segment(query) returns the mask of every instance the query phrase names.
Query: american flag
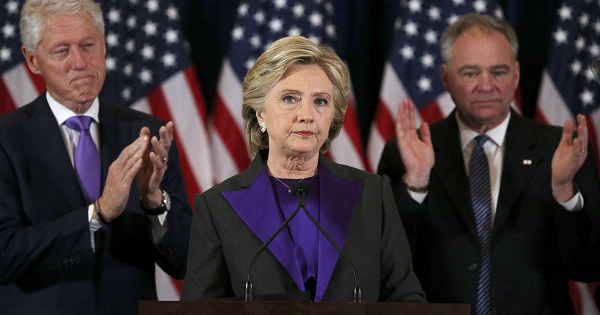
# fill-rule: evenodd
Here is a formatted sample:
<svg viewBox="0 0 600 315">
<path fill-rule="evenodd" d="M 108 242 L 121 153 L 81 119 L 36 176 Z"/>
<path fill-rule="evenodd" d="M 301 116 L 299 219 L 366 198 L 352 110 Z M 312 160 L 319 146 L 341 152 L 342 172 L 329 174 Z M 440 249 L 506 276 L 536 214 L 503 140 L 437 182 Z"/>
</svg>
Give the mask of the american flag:
<svg viewBox="0 0 600 315">
<path fill-rule="evenodd" d="M 333 8 L 332 4 L 326 0 L 303 1 L 295 0 L 255 0 L 241 2 L 237 10 L 237 18 L 231 34 L 231 44 L 229 53 L 224 60 L 218 84 L 218 89 L 212 115 L 211 132 L 214 159 L 219 160 L 220 166 L 216 171 L 216 180 L 221 181 L 245 169 L 250 162 L 251 158 L 247 151 L 243 134 L 243 122 L 241 117 L 242 101 L 241 81 L 260 54 L 274 41 L 285 36 L 299 35 L 304 36 L 317 43 L 330 45 L 335 49 L 336 30 L 332 22 Z M 351 103 L 346 114 L 341 134 L 334 142 L 328 153 L 335 161 L 364 169 L 361 142 L 353 107 Z"/>
<path fill-rule="evenodd" d="M 494 1 L 478 0 L 474 1 L 462 0 L 402 0 L 400 9 L 401 15 L 396 22 L 396 32 L 389 57 L 385 65 L 378 106 L 375 115 L 370 131 L 367 152 L 368 163 L 371 170 L 376 170 L 385 142 L 395 136 L 395 119 L 398 105 L 403 98 L 410 98 L 414 102 L 419 112 L 417 116 L 418 124 L 422 121 L 431 123 L 446 117 L 455 107 L 449 95 L 444 89 L 440 77 L 440 68 L 442 61 L 439 46 L 439 39 L 445 28 L 462 14 L 473 12 L 491 14 L 501 17 L 502 13 Z"/>
<path fill-rule="evenodd" d="M 132 0 L 128 1 L 114 0 L 106 0 L 100 2 L 104 15 L 107 53 L 106 60 L 107 75 L 101 95 L 114 101 L 174 122 L 175 126 L 175 137 L 179 146 L 182 169 L 185 177 L 190 202 L 195 194 L 213 186 L 213 179 L 208 135 L 205 126 L 206 116 L 204 100 L 186 49 L 186 43 L 180 27 L 179 9 L 169 0 Z M 0 43 L 0 112 L 4 113 L 26 104 L 32 100 L 46 88 L 41 77 L 29 73 L 22 56 L 18 24 L 22 1 L 11 0 L 4 3 L 0 9 L 0 27 L 2 39 Z M 165 300 L 179 300 L 179 284 L 174 282 L 157 267 L 157 281 L 159 298 Z"/>
<path fill-rule="evenodd" d="M 543 72 L 536 115 L 536 120 L 550 124 L 562 126 L 567 119 L 573 119 L 578 114 L 586 114 L 589 131 L 589 138 L 598 160 L 598 149 L 600 145 L 600 85 L 595 80 L 590 66 L 593 59 L 600 58 L 600 3 L 596 0 L 583 0 L 581 1 L 564 1 L 557 11 L 556 27 L 553 31 L 547 64 Z M 599 284 L 572 283 L 571 291 L 578 314 L 600 314 L 598 308 L 593 301 L 593 288 Z"/>
</svg>

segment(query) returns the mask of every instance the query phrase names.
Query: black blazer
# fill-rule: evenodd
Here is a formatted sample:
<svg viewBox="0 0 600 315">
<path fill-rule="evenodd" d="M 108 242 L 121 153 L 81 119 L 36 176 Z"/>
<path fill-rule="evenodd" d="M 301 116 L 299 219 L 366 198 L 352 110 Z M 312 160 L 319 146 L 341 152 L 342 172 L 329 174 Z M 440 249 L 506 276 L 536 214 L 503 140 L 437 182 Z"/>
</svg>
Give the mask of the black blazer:
<svg viewBox="0 0 600 315">
<path fill-rule="evenodd" d="M 576 225 L 586 221 L 586 211 L 598 209 L 600 193 L 596 169 L 591 153 L 575 179 L 585 199 L 585 210 L 574 214 L 568 212 L 555 202 L 551 193 L 551 161 L 561 135 L 561 128 L 534 123 L 512 112 L 505 138 L 505 151 L 499 194 L 492 235 L 492 282 L 496 314 L 568 314 L 573 312 L 567 285 L 567 269 L 563 260 L 572 261 L 577 254 L 569 249 L 568 243 L 572 244 L 583 237 Z M 435 164 L 431 172 L 428 196 L 421 206 L 410 197 L 401 178 L 405 172 L 395 138 L 386 144 L 377 172 L 389 176 L 413 252 L 415 271 L 421 282 L 430 302 L 475 303 L 479 250 L 473 212 L 470 201 L 468 181 L 462 155 L 457 121 L 454 112 L 445 119 L 430 126 L 435 155 Z"/>
<path fill-rule="evenodd" d="M 87 207 L 57 123 L 43 94 L 31 103 L 0 117 L 0 308 L 3 313 L 44 314 L 91 314 L 96 313 L 117 314 L 136 314 L 138 301 L 156 299 L 154 268 L 156 262 L 173 277 L 182 278 L 185 272 L 191 211 L 187 197 L 176 145 L 172 146 L 169 153 L 168 168 L 161 186 L 171 195 L 172 209 L 167 215 L 168 229 L 158 247 L 153 245 L 148 219 L 141 209 L 136 184 L 132 185 L 126 208 L 121 216 L 95 233 L 95 254 L 91 247 Z M 153 135 L 158 135 L 158 128 L 165 123 L 156 118 L 100 99 L 99 109 L 102 174 L 102 187 L 105 182 L 109 166 L 126 146 L 135 140 L 143 126 L 149 126 Z"/>
<path fill-rule="evenodd" d="M 363 301 L 425 301 L 420 285 L 413 272 L 410 251 L 394 202 L 388 178 L 334 163 L 321 154 L 319 161 L 321 223 L 328 232 L 332 234 L 341 229 L 340 246 L 354 266 L 362 288 Z M 229 297 L 243 297 L 246 280 L 253 256 L 266 239 L 272 234 L 283 221 L 276 207 L 275 197 L 266 172 L 265 162 L 267 151 L 262 151 L 245 171 L 196 196 L 188 262 L 188 270 L 183 285 L 181 300 L 215 299 Z M 299 292 L 299 287 L 294 280 L 300 271 L 289 267 L 286 261 L 292 255 L 291 251 L 272 252 L 270 247 L 260 255 L 252 275 L 255 296 Z M 320 288 L 325 290 L 322 301 L 352 301 L 355 282 L 352 272 L 346 263 L 332 248 L 326 253 L 321 245 L 319 259 L 319 273 L 317 283 L 317 295 Z M 284 231 L 274 240 L 292 245 L 288 235 Z M 321 244 L 327 241 L 321 236 Z M 340 219 L 327 221 L 331 217 Z M 271 223 L 273 217 L 280 217 Z M 329 264 L 333 269 L 326 269 Z"/>
</svg>

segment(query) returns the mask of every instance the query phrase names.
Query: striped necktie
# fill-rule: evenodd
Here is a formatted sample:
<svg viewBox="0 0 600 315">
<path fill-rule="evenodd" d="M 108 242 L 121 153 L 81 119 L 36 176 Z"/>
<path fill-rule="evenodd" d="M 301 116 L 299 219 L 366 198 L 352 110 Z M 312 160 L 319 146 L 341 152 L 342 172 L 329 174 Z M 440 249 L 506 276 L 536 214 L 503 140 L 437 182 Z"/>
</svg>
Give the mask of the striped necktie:
<svg viewBox="0 0 600 315">
<path fill-rule="evenodd" d="M 480 246 L 480 252 L 481 258 L 479 266 L 477 291 L 474 314 L 479 315 L 487 315 L 491 314 L 492 305 L 491 296 L 491 251 L 490 247 L 492 223 L 491 218 L 491 193 L 489 164 L 483 148 L 484 143 L 490 138 L 485 135 L 480 135 L 475 138 L 476 145 L 472 153 L 469 165 L 469 185 L 473 210 Z"/>
</svg>

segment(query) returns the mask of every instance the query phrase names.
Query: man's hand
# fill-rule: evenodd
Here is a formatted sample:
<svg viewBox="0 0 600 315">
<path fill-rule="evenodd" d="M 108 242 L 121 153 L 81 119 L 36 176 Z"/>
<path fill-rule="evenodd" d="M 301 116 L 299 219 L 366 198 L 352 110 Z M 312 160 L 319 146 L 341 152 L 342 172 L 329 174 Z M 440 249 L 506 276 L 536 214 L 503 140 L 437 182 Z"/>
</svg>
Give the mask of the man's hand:
<svg viewBox="0 0 600 315">
<path fill-rule="evenodd" d="M 160 188 L 160 184 L 167 169 L 168 153 L 173 141 L 173 131 L 174 125 L 171 121 L 159 129 L 159 133 L 160 139 L 155 136 L 151 138 L 152 149 L 145 154 L 143 166 L 136 178 L 141 199 L 145 208 L 150 209 L 154 209 L 160 206 L 162 200 L 162 196 Z M 144 135 L 150 138 L 150 132 L 148 128 L 144 127 L 140 132 L 140 136 Z"/>
<path fill-rule="evenodd" d="M 149 136 L 140 134 L 140 137 L 124 149 L 116 160 L 110 165 L 104 189 L 102 195 L 98 200 L 101 213 L 106 220 L 110 221 L 120 216 L 124 209 L 128 199 L 132 183 L 139 171 L 142 167 L 144 154 L 146 153 L 149 142 Z M 93 218 L 100 221 L 95 212 Z"/>
<path fill-rule="evenodd" d="M 396 122 L 396 135 L 398 142 L 398 148 L 401 154 L 402 161 L 406 168 L 406 176 L 404 179 L 407 185 L 415 187 L 420 187 L 428 185 L 430 173 L 435 161 L 435 157 L 430 134 L 429 125 L 424 121 L 419 129 L 420 133 L 420 137 L 416 130 L 415 108 L 414 103 L 410 100 L 404 99 L 399 105 Z"/>
<path fill-rule="evenodd" d="M 575 194 L 573 183 L 573 179 L 583 164 L 587 156 L 588 136 L 588 131 L 585 116 L 581 115 L 577 115 L 577 125 L 576 129 L 572 120 L 567 120 L 564 125 L 562 137 L 552 159 L 552 180 L 551 184 L 554 198 L 559 202 L 565 202 L 572 198 Z M 573 139 L 575 128 L 577 133 L 577 137 Z"/>
</svg>

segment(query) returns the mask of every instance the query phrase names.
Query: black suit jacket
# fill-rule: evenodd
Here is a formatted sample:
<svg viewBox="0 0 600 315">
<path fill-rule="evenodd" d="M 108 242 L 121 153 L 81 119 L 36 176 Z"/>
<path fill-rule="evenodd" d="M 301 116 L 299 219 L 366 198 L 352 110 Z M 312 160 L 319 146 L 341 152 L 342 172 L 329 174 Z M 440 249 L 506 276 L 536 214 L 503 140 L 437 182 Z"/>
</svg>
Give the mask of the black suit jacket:
<svg viewBox="0 0 600 315">
<path fill-rule="evenodd" d="M 136 314 L 138 300 L 156 300 L 154 272 L 155 262 L 174 277 L 182 278 L 185 272 L 191 212 L 182 175 L 179 168 L 179 159 L 176 144 L 169 151 L 168 168 L 161 186 L 171 195 L 172 209 L 167 215 L 168 229 L 158 247 L 153 244 L 148 219 L 140 207 L 137 185 L 132 185 L 126 208 L 121 216 L 95 233 L 95 253 L 91 249 L 88 209 L 55 118 L 49 107 L 44 93 L 31 103 L 0 117 L 0 309 L 7 314 Z M 156 118 L 100 99 L 99 109 L 102 174 L 102 187 L 105 182 L 109 166 L 126 146 L 135 140 L 143 126 L 150 127 L 152 135 L 158 135 L 158 129 L 165 123 Z"/>
<path fill-rule="evenodd" d="M 334 163 L 321 155 L 319 159 L 319 168 L 321 223 L 332 236 L 339 229 L 343 229 L 340 246 L 356 270 L 362 289 L 362 301 L 425 301 L 420 285 L 412 270 L 410 251 L 401 222 L 396 209 L 388 179 L 383 177 Z M 277 209 L 270 206 L 277 204 L 265 167 L 266 151 L 258 154 L 247 170 L 196 196 L 188 262 L 188 269 L 182 289 L 182 300 L 213 299 L 244 296 L 245 284 L 253 256 L 264 242 L 253 232 L 261 230 L 263 238 L 268 238 L 284 220 L 270 223 L 270 218 L 280 215 Z M 252 275 L 255 296 L 299 292 L 299 287 L 293 279 L 299 272 L 281 262 L 292 255 L 290 245 L 283 254 L 271 252 L 271 246 L 263 252 L 258 259 Z M 334 250 L 324 253 L 321 245 L 319 259 L 319 273 L 317 281 L 317 293 L 320 285 L 326 285 L 322 301 L 352 301 L 355 279 L 348 265 Z M 292 243 L 285 229 L 274 241 Z M 331 273 L 323 272 L 329 262 L 333 263 Z M 226 197 L 237 194 L 237 199 Z M 248 214 L 243 219 L 238 213 Z M 338 216 L 337 220 L 325 219 Z M 320 243 L 328 241 L 321 237 Z M 347 217 L 348 227 L 344 224 Z"/>
<path fill-rule="evenodd" d="M 561 135 L 561 128 L 534 123 L 512 112 L 505 138 L 505 152 L 499 194 L 492 235 L 492 284 L 496 314 L 568 314 L 573 312 L 568 292 L 565 261 L 572 262 L 579 255 L 568 247 L 585 237 L 576 226 L 586 221 L 586 210 L 598 209 L 599 187 L 592 153 L 575 179 L 585 199 L 585 210 L 578 213 L 569 213 L 553 199 L 551 191 L 551 161 Z M 415 269 L 430 302 L 475 303 L 479 249 L 465 166 L 462 155 L 457 121 L 454 112 L 445 119 L 430 126 L 435 155 L 435 163 L 430 176 L 428 196 L 422 205 L 411 199 L 401 178 L 405 172 L 395 138 L 386 144 L 377 172 L 391 177 L 397 202 L 413 251 Z"/>
</svg>

